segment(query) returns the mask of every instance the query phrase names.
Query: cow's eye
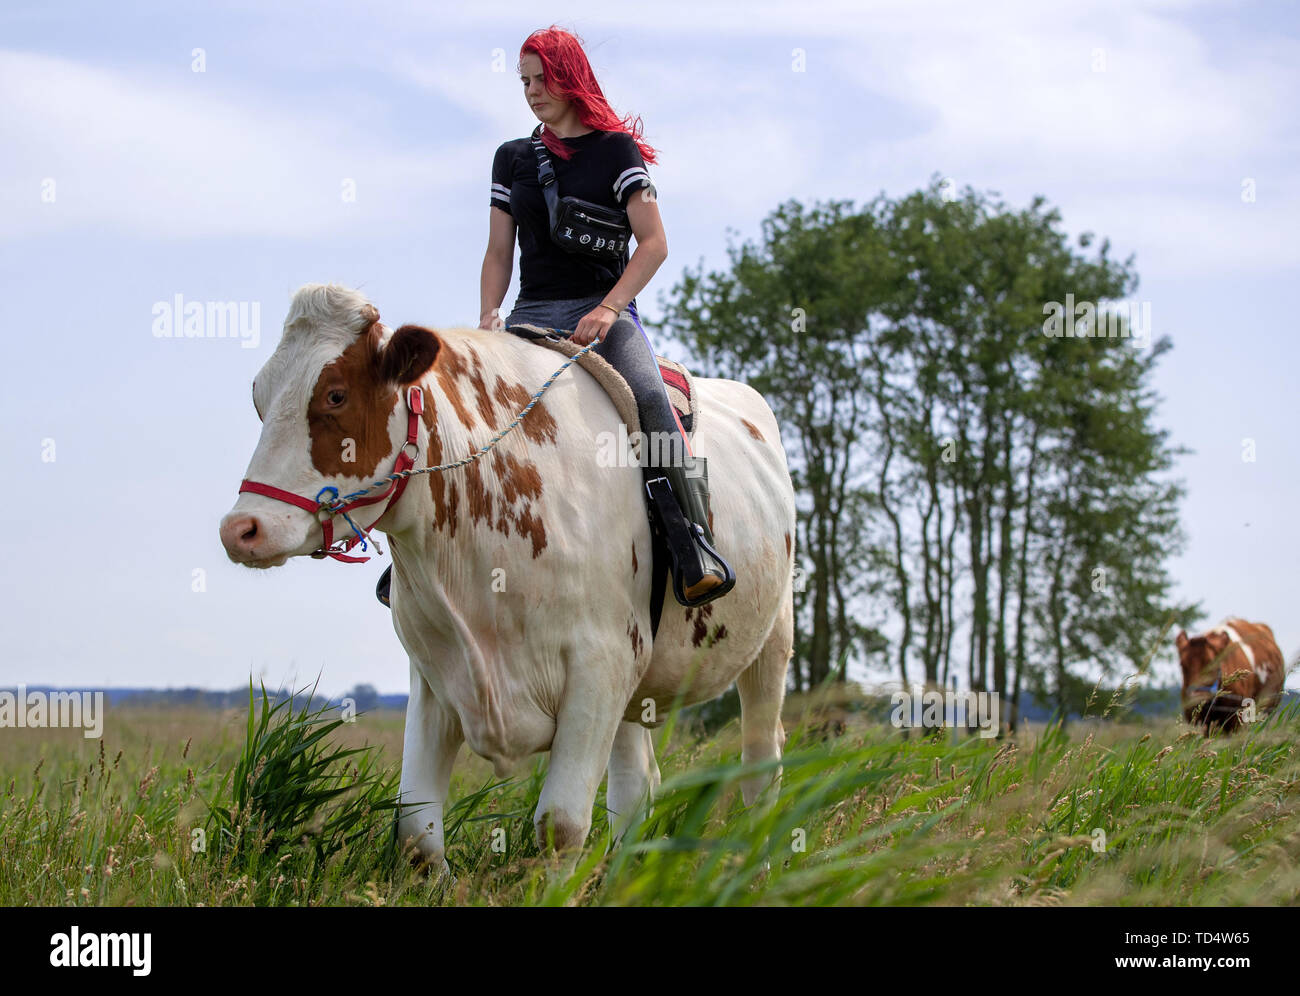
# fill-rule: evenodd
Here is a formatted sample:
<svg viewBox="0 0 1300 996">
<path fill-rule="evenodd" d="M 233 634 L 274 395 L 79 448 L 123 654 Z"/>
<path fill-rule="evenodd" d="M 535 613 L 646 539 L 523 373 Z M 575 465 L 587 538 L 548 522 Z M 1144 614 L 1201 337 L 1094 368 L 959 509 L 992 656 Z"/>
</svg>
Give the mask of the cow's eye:
<svg viewBox="0 0 1300 996">
<path fill-rule="evenodd" d="M 326 396 L 327 403 L 332 407 L 340 407 L 346 400 L 346 392 L 341 389 L 333 389 L 328 392 Z"/>
</svg>

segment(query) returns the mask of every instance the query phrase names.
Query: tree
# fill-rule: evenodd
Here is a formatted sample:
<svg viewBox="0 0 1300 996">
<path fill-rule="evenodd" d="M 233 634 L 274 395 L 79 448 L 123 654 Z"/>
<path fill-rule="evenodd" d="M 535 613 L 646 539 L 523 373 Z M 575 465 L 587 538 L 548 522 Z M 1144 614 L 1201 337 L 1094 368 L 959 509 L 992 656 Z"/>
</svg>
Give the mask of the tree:
<svg viewBox="0 0 1300 996">
<path fill-rule="evenodd" d="M 731 270 L 723 273 L 685 272 L 666 307 L 665 327 L 701 358 L 703 373 L 747 381 L 767 398 L 779 420 L 800 505 L 795 554 L 806 584 L 796 594 L 798 611 L 809 620 L 800 630 L 795 667 L 795 688 L 811 687 L 831 677 L 837 664 L 874 647 L 871 627 L 859 621 L 853 603 L 869 586 L 864 526 L 871 495 L 863 480 L 861 436 L 866 432 L 867 402 L 860 385 L 863 352 L 871 339 L 861 317 L 879 309 L 881 296 L 897 292 L 886 268 L 890 262 L 882 236 L 870 211 L 854 215 L 851 202 L 835 202 L 806 211 L 796 202 L 788 202 L 764 221 L 762 241 L 729 248 Z"/>
<path fill-rule="evenodd" d="M 779 419 L 799 499 L 798 554 L 809 584 L 799 600 L 795 689 L 824 681 L 842 659 L 876 662 L 884 649 L 901 682 L 947 683 L 963 644 L 968 687 L 996 691 L 1010 702 L 1013 727 L 1023 688 L 1064 703 L 1075 695 L 1072 675 L 1143 664 L 1164 625 L 1187 610 L 1169 605 L 1166 560 L 1182 542 L 1176 514 L 1182 486 L 1169 476 L 1178 452 L 1155 423 L 1158 400 L 1145 385 L 1169 342 L 1136 345 L 1121 322 L 1114 338 L 1051 336 L 1044 317 L 1073 299 L 1100 307 L 1137 289 L 1133 261 L 1113 261 L 1106 241 L 1090 254 L 1090 234 L 1072 244 L 1041 197 L 1021 211 L 969 189 L 954 199 L 937 182 L 895 202 L 880 196 L 860 210 L 840 200 L 806 210 L 795 201 L 782 205 L 763 222 L 762 240 L 729 249 L 729 272 L 687 271 L 666 304 L 666 328 L 702 358 L 706 373 L 746 380 L 766 397 Z"/>
</svg>

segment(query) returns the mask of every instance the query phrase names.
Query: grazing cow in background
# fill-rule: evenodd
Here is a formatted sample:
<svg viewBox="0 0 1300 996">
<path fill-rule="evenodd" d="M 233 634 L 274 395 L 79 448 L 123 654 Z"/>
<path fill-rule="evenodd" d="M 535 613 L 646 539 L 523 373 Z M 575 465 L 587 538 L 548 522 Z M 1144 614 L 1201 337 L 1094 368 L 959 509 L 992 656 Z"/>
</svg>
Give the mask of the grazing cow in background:
<svg viewBox="0 0 1300 996">
<path fill-rule="evenodd" d="M 1284 660 L 1269 626 L 1231 617 L 1200 636 L 1190 638 L 1181 630 L 1176 639 L 1182 671 L 1182 696 L 1184 716 L 1188 722 L 1204 726 L 1207 733 L 1215 727 L 1230 732 L 1240 727 L 1242 706 L 1248 698 L 1260 714 L 1275 705 L 1280 696 L 1285 677 Z"/>
<path fill-rule="evenodd" d="M 463 742 L 503 774 L 534 753 L 550 750 L 550 764 L 534 820 L 540 846 L 564 849 L 581 846 L 590 828 L 595 794 L 607 769 L 610 818 L 617 833 L 639 810 L 660 780 L 649 729 L 662 724 L 680 692 L 685 704 L 709 700 L 738 684 L 745 762 L 778 760 L 785 738 L 780 716 L 793 635 L 794 493 L 775 416 L 760 394 L 738 381 L 696 378 L 701 411 L 692 451 L 710 461 L 714 538 L 737 572 L 735 588 L 723 598 L 689 610 L 667 597 L 657 634 L 651 637 L 651 544 L 642 467 L 597 459 L 602 439 L 616 438 L 621 424 L 613 403 L 595 379 L 575 365 L 560 376 L 513 432 L 476 462 L 408 479 L 404 490 L 340 517 L 315 508 L 323 488 L 347 497 L 400 467 L 435 467 L 467 457 L 515 417 L 556 368 L 556 353 L 508 333 L 406 326 L 391 332 L 362 294 L 337 286 L 307 285 L 295 294 L 280 343 L 253 382 L 253 401 L 264 426 L 237 503 L 221 522 L 220 537 L 232 561 L 264 568 L 330 549 L 334 527 L 343 535 L 381 523 L 393 555 L 392 619 L 411 666 L 402 764 L 400 833 L 428 864 L 445 869 L 442 815 L 455 758 Z M 337 625 L 341 608 L 332 603 L 303 625 Z M 748 805 L 774 777 L 764 775 L 741 784 Z"/>
</svg>

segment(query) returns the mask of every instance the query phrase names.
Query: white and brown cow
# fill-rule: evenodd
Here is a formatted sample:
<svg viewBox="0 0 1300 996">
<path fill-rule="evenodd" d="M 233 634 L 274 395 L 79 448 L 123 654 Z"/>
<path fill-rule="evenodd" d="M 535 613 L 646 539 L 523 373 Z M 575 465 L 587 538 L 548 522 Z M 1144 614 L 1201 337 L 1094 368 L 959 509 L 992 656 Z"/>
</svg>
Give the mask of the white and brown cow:
<svg viewBox="0 0 1300 996">
<path fill-rule="evenodd" d="M 1188 722 L 1203 726 L 1207 732 L 1218 727 L 1229 733 L 1240 725 L 1242 708 L 1250 699 L 1258 713 L 1271 709 L 1279 698 L 1285 679 L 1284 659 L 1269 626 L 1232 617 L 1199 636 L 1189 638 L 1185 631 L 1180 631 L 1176 638 L 1182 672 L 1182 698 L 1184 717 Z"/>
<path fill-rule="evenodd" d="M 668 594 L 656 639 L 650 640 L 651 546 L 641 468 L 597 460 L 598 444 L 615 436 L 620 424 L 613 404 L 595 380 L 575 365 L 560 376 L 519 426 L 478 462 L 412 479 L 400 498 L 350 512 L 358 527 L 370 527 L 382 513 L 394 563 L 391 603 L 394 626 L 411 663 L 402 767 L 402 835 L 435 867 L 444 861 L 443 811 L 454 761 L 463 741 L 503 773 L 534 753 L 550 750 L 549 770 L 534 819 L 540 843 L 565 849 L 586 840 L 598 785 L 608 770 L 607 802 L 616 832 L 634 816 L 660 780 L 649 728 L 662 723 L 680 691 L 686 704 L 715 698 L 736 681 L 743 710 L 743 758 L 748 762 L 778 759 L 785 737 L 779 717 L 793 638 L 792 576 L 795 509 L 792 485 L 775 417 L 759 393 L 737 381 L 697 378 L 701 414 L 692 449 L 710 462 L 712 534 L 738 575 L 732 592 L 697 609 L 684 609 Z M 391 332 L 361 294 L 335 285 L 307 285 L 295 294 L 279 345 L 254 380 L 254 403 L 264 426 L 246 478 L 308 500 L 329 484 L 347 495 L 390 473 L 410 431 L 416 434 L 416 469 L 467 457 L 512 420 L 557 367 L 557 354 L 505 333 L 406 326 Z M 266 494 L 243 493 L 219 526 L 222 542 L 234 562 L 269 568 L 322 547 L 322 517 Z M 769 781 L 756 776 L 741 787 L 749 804 Z M 412 419 L 405 390 L 413 384 L 424 412 Z M 337 516 L 330 524 L 343 536 L 352 532 Z"/>
</svg>

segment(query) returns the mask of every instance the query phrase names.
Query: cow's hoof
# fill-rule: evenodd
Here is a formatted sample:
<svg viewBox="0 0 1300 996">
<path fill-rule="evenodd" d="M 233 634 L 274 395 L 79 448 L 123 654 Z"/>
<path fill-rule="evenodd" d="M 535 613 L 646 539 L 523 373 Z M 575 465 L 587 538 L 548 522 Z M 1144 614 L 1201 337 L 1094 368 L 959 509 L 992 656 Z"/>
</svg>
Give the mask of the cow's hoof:
<svg viewBox="0 0 1300 996">
<path fill-rule="evenodd" d="M 454 876 L 444 855 L 426 856 L 417 854 L 411 858 L 410 863 L 412 868 L 426 878 L 433 882 L 454 881 Z"/>
<path fill-rule="evenodd" d="M 540 815 L 535 822 L 537 844 L 542 854 L 561 853 L 578 850 L 585 842 L 588 829 L 559 812 L 548 812 Z"/>
<path fill-rule="evenodd" d="M 426 877 L 433 878 L 451 877 L 451 871 L 442 848 L 423 850 L 420 845 L 420 840 L 413 836 L 407 836 L 401 842 L 401 856 L 406 858 L 411 868 Z"/>
</svg>

